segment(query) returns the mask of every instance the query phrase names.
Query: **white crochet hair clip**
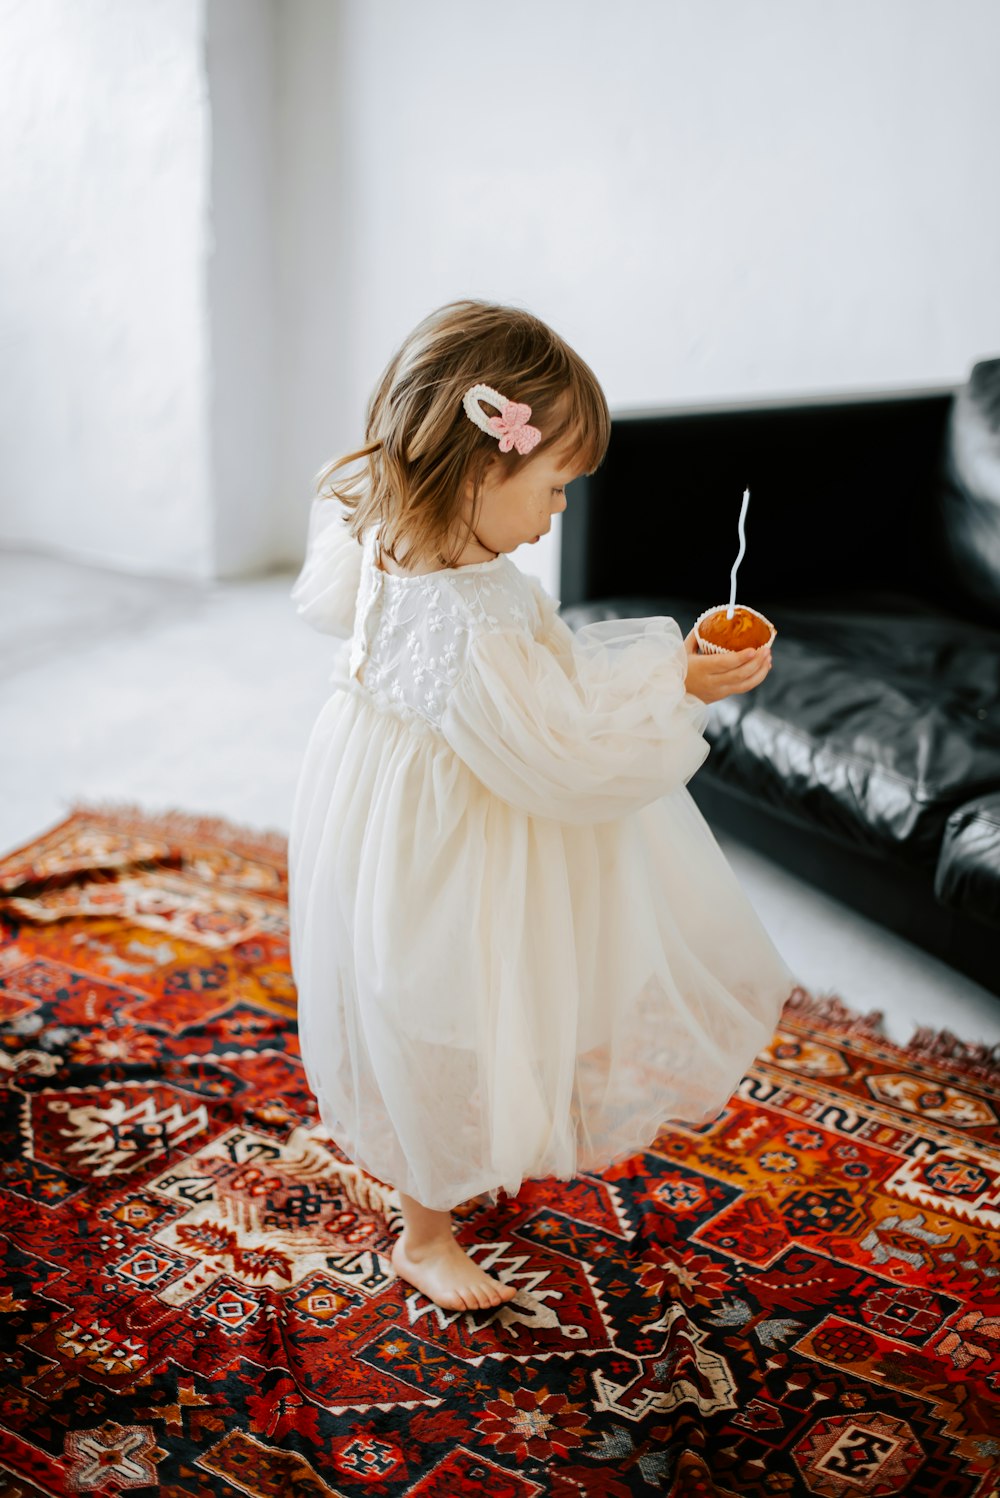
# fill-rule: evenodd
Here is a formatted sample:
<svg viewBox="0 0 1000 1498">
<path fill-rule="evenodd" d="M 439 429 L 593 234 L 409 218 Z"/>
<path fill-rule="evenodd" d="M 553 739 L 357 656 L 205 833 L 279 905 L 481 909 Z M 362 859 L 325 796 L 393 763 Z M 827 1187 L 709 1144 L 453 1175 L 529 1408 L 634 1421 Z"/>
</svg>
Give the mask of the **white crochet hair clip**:
<svg viewBox="0 0 1000 1498">
<path fill-rule="evenodd" d="M 507 452 L 514 448 L 522 455 L 529 453 L 541 439 L 541 430 L 527 424 L 531 413 L 530 405 L 509 400 L 493 388 L 483 384 L 475 384 L 463 396 L 464 409 L 469 418 L 488 435 L 499 438 L 499 451 Z M 500 415 L 487 417 L 479 403 L 481 399 L 498 408 Z"/>
</svg>

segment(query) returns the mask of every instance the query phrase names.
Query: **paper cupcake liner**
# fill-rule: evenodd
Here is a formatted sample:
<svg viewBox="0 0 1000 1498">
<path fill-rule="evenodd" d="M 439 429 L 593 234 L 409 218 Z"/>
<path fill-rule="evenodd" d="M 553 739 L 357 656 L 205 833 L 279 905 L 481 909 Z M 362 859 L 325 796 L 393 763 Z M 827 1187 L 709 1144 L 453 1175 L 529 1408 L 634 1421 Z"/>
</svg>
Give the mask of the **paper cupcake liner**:
<svg viewBox="0 0 1000 1498">
<path fill-rule="evenodd" d="M 739 652 L 704 639 L 700 635 L 700 624 L 712 615 L 722 611 L 728 611 L 729 606 L 728 602 L 721 605 L 715 605 L 703 611 L 696 620 L 694 625 L 696 642 L 700 653 L 729 653 L 738 654 Z M 735 606 L 761 620 L 770 629 L 770 638 L 764 644 L 772 644 L 777 632 L 773 623 L 757 610 L 745 605 L 739 604 Z"/>
</svg>

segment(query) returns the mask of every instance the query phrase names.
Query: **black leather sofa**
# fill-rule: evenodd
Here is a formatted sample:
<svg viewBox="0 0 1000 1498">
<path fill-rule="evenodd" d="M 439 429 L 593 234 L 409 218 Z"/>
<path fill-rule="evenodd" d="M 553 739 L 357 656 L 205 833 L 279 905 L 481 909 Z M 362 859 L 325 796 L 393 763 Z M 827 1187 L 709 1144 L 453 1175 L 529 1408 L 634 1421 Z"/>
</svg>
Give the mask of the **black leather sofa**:
<svg viewBox="0 0 1000 1498">
<path fill-rule="evenodd" d="M 772 670 L 758 688 L 713 703 L 706 732 L 712 752 L 688 787 L 708 821 L 1000 994 L 1000 363 L 999 359 L 976 364 L 968 383 L 957 389 L 828 397 L 615 415 L 608 455 L 597 473 L 572 485 L 562 523 L 561 613 L 573 629 L 590 620 L 669 614 L 686 634 L 704 608 L 728 603 L 743 489 L 751 489 L 735 600 L 759 608 L 776 626 Z"/>
</svg>

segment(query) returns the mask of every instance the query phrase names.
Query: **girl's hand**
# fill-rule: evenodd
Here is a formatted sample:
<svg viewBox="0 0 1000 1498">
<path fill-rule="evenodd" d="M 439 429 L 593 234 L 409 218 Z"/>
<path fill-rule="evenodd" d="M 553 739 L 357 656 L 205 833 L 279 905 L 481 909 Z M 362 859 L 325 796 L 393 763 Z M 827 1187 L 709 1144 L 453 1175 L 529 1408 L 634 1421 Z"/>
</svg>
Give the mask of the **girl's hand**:
<svg viewBox="0 0 1000 1498">
<path fill-rule="evenodd" d="M 686 683 L 686 690 L 708 704 L 733 694 L 746 692 L 757 686 L 765 678 L 772 665 L 770 647 L 750 648 L 729 654 L 699 653 L 693 627 L 684 642 L 689 656 Z"/>
</svg>

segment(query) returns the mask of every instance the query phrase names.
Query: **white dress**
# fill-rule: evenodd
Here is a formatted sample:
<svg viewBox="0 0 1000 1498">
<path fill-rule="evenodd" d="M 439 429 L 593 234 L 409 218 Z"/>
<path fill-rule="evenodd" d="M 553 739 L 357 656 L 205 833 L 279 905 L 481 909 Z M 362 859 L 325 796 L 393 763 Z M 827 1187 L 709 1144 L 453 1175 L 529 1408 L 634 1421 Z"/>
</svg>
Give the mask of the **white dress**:
<svg viewBox="0 0 1000 1498">
<path fill-rule="evenodd" d="M 361 545 L 348 534 L 338 499 L 313 499 L 306 558 L 290 595 L 308 624 L 339 637 L 327 699 L 310 733 L 295 792 L 289 839 L 290 942 L 304 1067 L 325 1128 L 356 1165 L 433 1209 L 444 1210 L 484 1193 L 516 1195 L 523 1179 L 595 1172 L 648 1146 L 668 1120 L 702 1124 L 719 1114 L 757 1053 L 768 1043 L 796 979 L 773 945 L 686 786 L 709 753 L 706 704 L 685 690 L 686 653 L 679 625 L 670 617 L 601 621 L 571 631 L 542 585 L 502 553 L 493 561 L 402 578 L 378 568 L 374 532 Z"/>
</svg>

